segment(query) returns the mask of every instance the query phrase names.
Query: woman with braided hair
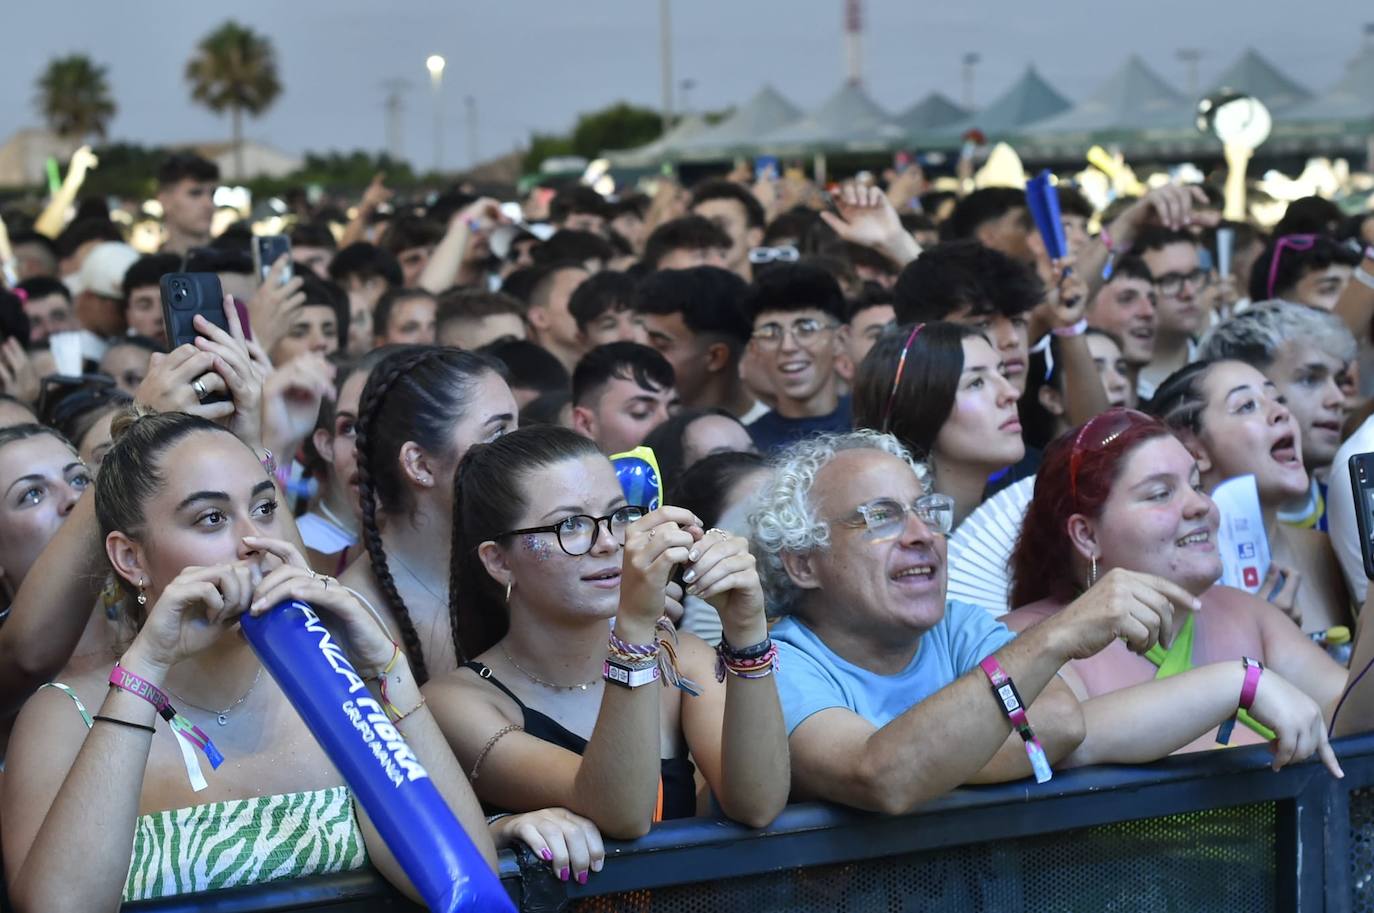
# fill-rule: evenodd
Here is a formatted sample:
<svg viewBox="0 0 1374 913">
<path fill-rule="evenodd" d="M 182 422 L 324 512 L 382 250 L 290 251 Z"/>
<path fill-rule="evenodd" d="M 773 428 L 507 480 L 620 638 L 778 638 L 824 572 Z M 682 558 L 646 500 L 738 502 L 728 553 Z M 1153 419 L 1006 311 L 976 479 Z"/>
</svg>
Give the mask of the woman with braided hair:
<svg viewBox="0 0 1374 913">
<path fill-rule="evenodd" d="M 370 373 L 359 404 L 356 437 L 358 488 L 362 511 L 362 541 L 366 552 L 340 579 L 374 604 L 406 651 L 418 681 L 457 667 L 449 624 L 448 575 L 454 472 L 471 445 L 491 441 L 516 427 L 518 409 L 497 364 L 477 354 L 440 346 L 404 346 L 387 355 Z"/>
</svg>

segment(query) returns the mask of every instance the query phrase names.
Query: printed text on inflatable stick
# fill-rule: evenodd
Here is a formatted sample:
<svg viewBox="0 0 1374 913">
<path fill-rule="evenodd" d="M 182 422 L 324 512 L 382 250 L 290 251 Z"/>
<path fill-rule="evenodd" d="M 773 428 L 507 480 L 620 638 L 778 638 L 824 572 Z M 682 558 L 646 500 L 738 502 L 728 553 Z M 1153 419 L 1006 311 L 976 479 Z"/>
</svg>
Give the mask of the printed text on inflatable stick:
<svg viewBox="0 0 1374 913">
<path fill-rule="evenodd" d="M 428 778 L 428 774 L 400 735 L 384 714 L 379 704 L 370 698 L 360 698 L 355 702 L 351 700 L 343 702 L 342 709 L 369 748 L 390 781 L 397 787 L 405 782 Z"/>
</svg>

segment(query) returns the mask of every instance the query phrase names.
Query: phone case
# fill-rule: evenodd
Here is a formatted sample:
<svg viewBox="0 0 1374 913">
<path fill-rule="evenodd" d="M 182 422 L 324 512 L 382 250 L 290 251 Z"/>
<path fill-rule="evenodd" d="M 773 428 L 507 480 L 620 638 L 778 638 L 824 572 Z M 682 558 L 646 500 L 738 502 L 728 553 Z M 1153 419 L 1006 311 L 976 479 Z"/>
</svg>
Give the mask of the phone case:
<svg viewBox="0 0 1374 913">
<path fill-rule="evenodd" d="M 259 281 L 265 280 L 273 264 L 284 254 L 290 254 L 291 248 L 289 237 L 284 235 L 272 235 L 270 236 L 258 236 L 253 239 L 253 248 L 255 267 Z M 283 285 L 293 276 L 289 261 L 281 279 Z"/>
<path fill-rule="evenodd" d="M 1374 541 L 1370 540 L 1374 532 L 1374 452 L 1351 455 L 1348 464 L 1355 504 L 1355 513 L 1364 567 L 1367 578 L 1374 580 Z"/>
<path fill-rule="evenodd" d="M 227 333 L 229 329 L 224 309 L 224 296 L 218 276 L 213 273 L 171 273 L 163 276 L 160 281 L 161 298 L 169 350 L 194 341 L 198 334 L 193 326 L 193 318 L 198 314 Z M 210 396 L 206 402 L 225 401 L 228 397 L 218 393 Z"/>
</svg>

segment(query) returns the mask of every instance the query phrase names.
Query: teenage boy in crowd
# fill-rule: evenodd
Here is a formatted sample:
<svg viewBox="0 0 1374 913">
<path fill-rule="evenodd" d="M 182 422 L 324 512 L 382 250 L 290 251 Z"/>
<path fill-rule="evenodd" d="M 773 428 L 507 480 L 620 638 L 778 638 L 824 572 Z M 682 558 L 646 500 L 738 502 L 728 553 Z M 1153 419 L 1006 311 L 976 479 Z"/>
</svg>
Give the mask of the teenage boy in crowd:
<svg viewBox="0 0 1374 913">
<path fill-rule="evenodd" d="M 712 220 L 729 238 L 731 243 L 723 266 L 747 281 L 752 277 L 749 250 L 760 245 L 765 225 L 765 215 L 763 207 L 756 197 L 744 186 L 729 180 L 717 179 L 705 181 L 693 188 L 689 209 L 691 213 Z"/>
<path fill-rule="evenodd" d="M 516 298 L 501 292 L 490 292 L 479 289 L 453 288 L 441 294 L 436 322 L 436 337 L 438 344 L 464 349 L 475 350 L 490 343 L 507 340 L 527 340 L 528 328 L 525 321 L 525 305 Z"/>
<path fill-rule="evenodd" d="M 840 373 L 846 382 L 852 382 L 862 361 L 887 326 L 895 321 L 894 298 L 890 290 L 872 283 L 865 283 L 859 295 L 847 303 L 847 321 L 840 331 L 840 337 L 843 353 L 839 366 Z"/>
<path fill-rule="evenodd" d="M 647 337 L 648 343 L 672 364 L 685 407 L 696 409 L 725 409 L 747 425 L 768 412 L 768 408 L 754 397 L 741 378 L 740 363 L 749 342 L 752 327 L 742 308 L 748 285 L 733 272 L 714 267 L 704 266 L 680 270 L 664 270 L 649 275 L 639 284 L 634 297 L 635 316 Z"/>
<path fill-rule="evenodd" d="M 125 321 L 130 334 L 144 337 L 157 343 L 165 349 L 167 344 L 161 301 L 160 281 L 162 276 L 179 270 L 181 266 L 181 257 L 171 254 L 155 254 L 140 258 L 129 267 L 123 278 L 124 306 Z"/>
<path fill-rule="evenodd" d="M 295 226 L 289 234 L 293 262 L 309 268 L 319 279 L 330 279 L 329 265 L 338 250 L 337 242 L 327 224 L 302 223 Z"/>
<path fill-rule="evenodd" d="M 1088 325 L 1112 334 L 1120 340 L 1133 401 L 1141 401 L 1138 391 L 1140 373 L 1154 356 L 1156 328 L 1155 290 L 1150 270 L 1141 258 L 1128 254 L 1115 261 L 1111 275 L 1092 297 L 1085 314 Z"/>
<path fill-rule="evenodd" d="M 1142 400 L 1150 398 L 1159 384 L 1170 374 L 1197 359 L 1197 338 L 1208 325 L 1209 311 L 1203 295 L 1210 283 L 1210 273 L 1201 266 L 1198 241 L 1190 231 L 1152 226 L 1140 232 L 1130 250 L 1139 256 L 1150 270 L 1155 292 L 1156 327 L 1154 357 L 1140 373 L 1137 389 Z"/>
<path fill-rule="evenodd" d="M 559 359 L 567 371 L 572 372 L 585 350 L 576 321 L 570 310 L 570 302 L 573 294 L 589 275 L 584 266 L 576 262 L 566 262 L 534 267 L 528 288 L 526 318 L 533 332 L 533 340 Z"/>
<path fill-rule="evenodd" d="M 732 244 L 731 237 L 713 221 L 699 215 L 690 215 L 665 222 L 653 230 L 646 241 L 641 262 L 646 270 L 684 269 L 697 266 L 710 266 L 726 268 Z"/>
<path fill-rule="evenodd" d="M 374 314 L 378 303 L 387 290 L 402 287 L 402 273 L 399 263 L 390 253 L 378 246 L 367 242 L 357 242 L 340 249 L 329 263 L 329 278 L 342 287 L 348 295 L 350 304 L 350 329 L 347 350 L 350 357 L 359 357 L 367 352 L 374 344 Z"/>
<path fill-rule="evenodd" d="M 635 283 L 634 279 L 626 273 L 604 269 L 592 275 L 580 284 L 570 298 L 568 308 L 576 323 L 580 340 L 585 350 L 617 341 L 644 342 L 643 330 L 638 326 L 632 306 Z"/>
<path fill-rule="evenodd" d="M 767 454 L 815 432 L 848 430 L 852 425 L 850 397 L 840 395 L 836 361 L 840 351 L 838 331 L 845 318 L 845 301 L 839 285 L 832 275 L 819 267 L 799 263 L 775 265 L 758 278 L 745 295 L 744 309 L 752 321 L 751 347 L 777 397 L 774 409 L 750 423 L 750 433 L 761 453 Z"/>
<path fill-rule="evenodd" d="M 164 252 L 184 255 L 190 248 L 209 244 L 214 210 L 213 193 L 220 179 L 219 169 L 215 164 L 194 154 L 174 154 L 161 165 L 157 175 L 157 199 L 162 209 L 165 234 Z"/>
<path fill-rule="evenodd" d="M 436 337 L 436 319 L 438 304 L 434 295 L 420 288 L 403 288 L 390 290 L 379 300 L 374 313 L 374 347 L 395 344 L 433 344 Z"/>
<path fill-rule="evenodd" d="M 573 399 L 572 428 L 593 440 L 604 454 L 610 455 L 630 450 L 637 446 L 679 407 L 672 366 L 652 348 L 631 342 L 615 342 L 592 349 L 577 364 L 572 380 Z"/>
</svg>

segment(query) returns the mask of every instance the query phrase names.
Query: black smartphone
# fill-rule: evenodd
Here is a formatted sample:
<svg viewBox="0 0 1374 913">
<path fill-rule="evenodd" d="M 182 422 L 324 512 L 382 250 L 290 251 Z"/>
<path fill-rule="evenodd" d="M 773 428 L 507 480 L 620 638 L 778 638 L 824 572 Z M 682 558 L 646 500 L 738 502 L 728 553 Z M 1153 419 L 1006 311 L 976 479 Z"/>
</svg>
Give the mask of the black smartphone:
<svg viewBox="0 0 1374 913">
<path fill-rule="evenodd" d="M 160 287 L 163 313 L 170 350 L 191 342 L 199 335 L 193 326 L 193 319 L 197 314 L 228 333 L 229 328 L 224 309 L 224 297 L 219 277 L 214 273 L 179 272 L 161 276 Z M 206 399 L 207 402 L 221 402 L 229 399 L 225 393 L 215 393 Z"/>
<path fill-rule="evenodd" d="M 291 245 L 289 237 L 285 235 L 254 236 L 252 246 L 255 272 L 260 282 L 265 281 L 274 263 L 283 255 L 287 255 L 288 261 L 280 278 L 280 284 L 285 284 L 292 278 L 293 272 L 289 256 L 291 252 Z"/>
<path fill-rule="evenodd" d="M 1374 580 L 1374 538 L 1374 496 L 1374 453 L 1359 453 L 1351 456 L 1348 463 L 1354 498 L 1355 513 L 1364 567 L 1367 578 Z"/>
</svg>

